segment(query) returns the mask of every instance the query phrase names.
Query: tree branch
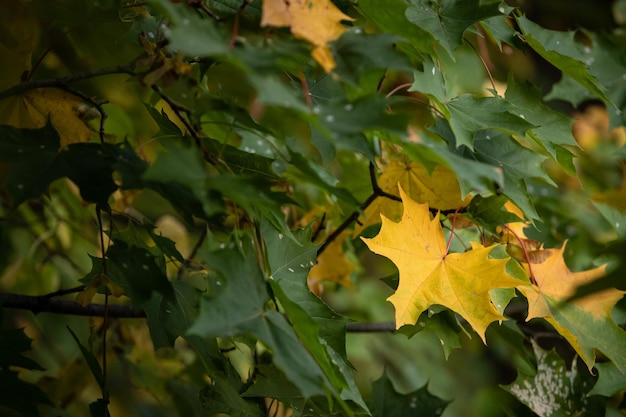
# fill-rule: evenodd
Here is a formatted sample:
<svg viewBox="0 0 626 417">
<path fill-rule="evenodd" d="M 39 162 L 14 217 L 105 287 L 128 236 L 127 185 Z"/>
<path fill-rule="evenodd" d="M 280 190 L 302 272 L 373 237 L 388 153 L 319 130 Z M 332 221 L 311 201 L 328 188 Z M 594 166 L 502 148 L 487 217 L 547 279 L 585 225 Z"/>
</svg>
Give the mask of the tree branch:
<svg viewBox="0 0 626 417">
<path fill-rule="evenodd" d="M 4 308 L 27 310 L 36 314 L 44 312 L 50 313 L 83 316 L 98 317 L 104 317 L 106 309 L 108 308 L 107 317 L 112 318 L 146 318 L 146 313 L 142 310 L 129 305 L 110 304 L 106 306 L 102 304 L 91 304 L 84 306 L 75 301 L 63 299 L 53 298 L 48 295 L 34 296 L 9 293 L 0 293 L 0 306 Z M 381 332 L 390 332 L 395 331 L 395 323 L 391 322 L 373 323 L 362 323 L 355 322 L 347 324 L 346 331 L 350 333 Z M 59 294 L 64 293 L 59 291 L 51 294 Z"/>
<path fill-rule="evenodd" d="M 13 96 L 21 94 L 34 89 L 55 87 L 60 88 L 66 88 L 68 84 L 87 79 L 94 78 L 106 75 L 123 74 L 135 76 L 135 62 L 129 64 L 111 67 L 102 68 L 97 70 L 74 74 L 54 79 L 48 79 L 34 80 L 20 83 L 0 92 L 0 100 Z"/>
<path fill-rule="evenodd" d="M 71 300 L 52 298 L 48 295 L 38 296 L 32 296 L 19 294 L 5 293 L 0 293 L 0 306 L 7 308 L 28 310 L 36 314 L 42 312 L 73 315 L 99 317 L 104 317 L 106 308 L 108 308 L 107 316 L 111 318 L 146 318 L 145 312 L 130 305 L 111 305 L 91 304 L 84 306 L 77 302 Z"/>
</svg>

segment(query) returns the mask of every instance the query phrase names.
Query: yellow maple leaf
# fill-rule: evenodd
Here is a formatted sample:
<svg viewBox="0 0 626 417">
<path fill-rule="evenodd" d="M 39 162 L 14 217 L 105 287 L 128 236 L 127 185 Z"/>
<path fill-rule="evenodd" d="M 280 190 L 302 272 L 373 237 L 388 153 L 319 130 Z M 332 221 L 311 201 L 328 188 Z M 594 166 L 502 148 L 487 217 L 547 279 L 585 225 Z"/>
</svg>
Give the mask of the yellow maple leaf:
<svg viewBox="0 0 626 417">
<path fill-rule="evenodd" d="M 522 282 L 506 274 L 505 266 L 508 259 L 490 259 L 489 254 L 494 247 L 484 247 L 476 244 L 466 253 L 447 253 L 447 246 L 438 217 L 431 219 L 428 204 L 419 204 L 407 196 L 401 187 L 400 192 L 404 207 L 402 219 L 398 224 L 382 216 L 382 227 L 380 233 L 372 239 L 362 239 L 373 252 L 387 257 L 397 266 L 400 276 L 398 290 L 387 299 L 394 305 L 396 312 L 396 327 L 416 323 L 420 314 L 434 304 L 442 305 L 461 315 L 476 331 L 485 342 L 485 330 L 491 322 L 504 319 L 491 302 L 489 291 L 498 288 L 510 288 L 518 286 Z"/>
<path fill-rule="evenodd" d="M 0 100 L 0 124 L 10 125 L 19 128 L 39 128 L 44 127 L 49 117 L 52 124 L 59 133 L 62 146 L 77 142 L 85 142 L 91 138 L 92 132 L 78 115 L 76 109 L 84 101 L 78 97 L 59 89 L 51 88 L 39 88 Z M 0 0 L 0 28 L 2 28 L 0 36 L 0 60 L 3 64 L 0 80 L 0 92 L 22 82 L 31 71 L 32 50 L 36 42 L 39 30 L 39 26 L 26 2 Z"/>
<path fill-rule="evenodd" d="M 378 185 L 384 192 L 398 196 L 398 187 L 402 188 L 410 198 L 420 203 L 424 203 L 437 210 L 444 210 L 455 209 L 469 204 L 471 197 L 462 198 L 459 184 L 455 172 L 443 166 L 438 166 L 429 174 L 422 165 L 413 162 L 409 163 L 394 160 L 382 166 L 382 173 L 378 181 Z M 354 235 L 357 235 L 367 227 L 378 222 L 381 214 L 390 219 L 395 220 L 399 219 L 402 214 L 402 203 L 386 198 L 380 197 L 364 210 L 365 221 L 355 227 Z"/>
<path fill-rule="evenodd" d="M 99 288 L 104 287 L 108 288 L 113 296 L 118 297 L 122 296 L 124 292 L 123 288 L 110 280 L 105 274 L 102 273 L 95 276 L 90 284 L 85 287 L 85 289 L 77 294 L 76 299 L 77 302 L 84 306 L 88 305 L 96 294 Z"/>
<path fill-rule="evenodd" d="M 40 88 L 38 89 L 30 90 L 21 95 L 10 97 L 0 101 L 0 124 L 5 124 L 20 128 L 42 128 L 47 122 L 48 118 L 59 134 L 62 147 L 68 144 L 88 141 L 91 137 L 93 132 L 78 115 L 77 108 L 83 103 L 82 99 L 62 90 L 54 88 Z"/>
<path fill-rule="evenodd" d="M 354 286 L 350 278 L 351 273 L 357 268 L 346 256 L 343 247 L 343 242 L 349 233 L 345 232 L 332 242 L 328 246 L 317 259 L 317 263 L 311 268 L 308 275 L 307 282 L 310 288 L 315 289 L 324 281 L 334 282 L 352 289 Z"/>
<path fill-rule="evenodd" d="M 336 65 L 328 47 L 328 43 L 339 38 L 345 29 L 340 22 L 344 20 L 354 20 L 343 13 L 329 0 L 263 0 L 263 4 L 261 26 L 289 27 L 293 35 L 297 38 L 305 40 L 313 44 L 315 48 L 312 53 L 313 58 L 324 68 L 326 72 L 330 72 Z"/>
</svg>

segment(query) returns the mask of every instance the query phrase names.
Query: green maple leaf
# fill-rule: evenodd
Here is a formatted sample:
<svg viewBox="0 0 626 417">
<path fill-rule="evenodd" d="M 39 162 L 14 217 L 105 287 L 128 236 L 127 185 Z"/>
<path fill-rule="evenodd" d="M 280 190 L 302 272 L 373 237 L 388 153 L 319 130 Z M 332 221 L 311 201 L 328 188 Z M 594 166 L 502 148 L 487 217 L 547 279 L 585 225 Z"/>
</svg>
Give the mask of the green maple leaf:
<svg viewBox="0 0 626 417">
<path fill-rule="evenodd" d="M 606 88 L 607 94 L 616 106 L 607 109 L 613 126 L 623 125 L 625 121 L 626 93 L 626 87 L 624 81 L 624 69 L 626 65 L 626 51 L 623 47 L 620 39 L 609 35 L 585 32 L 585 34 L 592 43 L 587 45 L 582 48 L 582 58 L 584 62 L 589 64 L 589 72 Z M 595 97 L 602 98 L 602 96 L 595 94 L 572 77 L 566 73 L 553 87 L 550 93 L 546 96 L 546 100 L 561 99 L 569 102 L 575 106 L 584 101 Z"/>
<path fill-rule="evenodd" d="M 478 98 L 468 94 L 464 94 L 448 102 L 446 106 L 450 115 L 450 126 L 455 136 L 457 147 L 464 145 L 473 150 L 474 135 L 478 132 L 489 129 L 493 129 L 524 137 L 527 131 L 535 126 L 520 115 L 513 114 L 514 105 L 506 100 L 499 97 L 488 97 Z"/>
<path fill-rule="evenodd" d="M 508 197 L 520 208 L 529 219 L 540 219 L 528 194 L 527 185 L 529 178 L 539 178 L 552 185 L 552 181 L 543 168 L 543 163 L 547 157 L 523 147 L 505 133 L 490 131 L 480 132 L 475 141 L 475 152 L 478 160 L 491 164 L 502 169 L 504 176 L 503 192 Z"/>
<path fill-rule="evenodd" d="M 395 34 L 401 36 L 410 41 L 412 47 L 422 52 L 434 53 L 433 45 L 436 41 L 429 32 L 413 24 L 407 20 L 397 18 L 400 16 L 404 16 L 408 9 L 406 0 L 360 0 L 357 6 L 357 10 L 383 32 Z"/>
<path fill-rule="evenodd" d="M 611 98 L 607 94 L 606 88 L 590 73 L 586 58 L 581 51 L 581 45 L 576 42 L 574 36 L 574 32 L 563 32 L 550 30 L 546 29 L 522 16 L 516 19 L 527 43 L 531 47 L 546 60 L 567 75 L 579 83 L 594 94 L 607 102 L 611 102 Z"/>
<path fill-rule="evenodd" d="M 550 108 L 542 103 L 542 92 L 528 83 L 517 84 L 513 79 L 509 79 L 508 86 L 505 96 L 506 100 L 515 105 L 513 112 L 536 126 L 528 131 L 528 135 L 532 138 L 541 146 L 548 151 L 553 158 L 557 158 L 557 153 L 560 145 L 578 146 L 571 132 L 572 125 L 574 120 Z"/>
<path fill-rule="evenodd" d="M 423 415 L 426 416 L 440 416 L 449 402 L 436 397 L 429 393 L 426 386 L 412 392 L 405 394 L 401 394 L 396 391 L 385 371 L 379 380 L 374 382 L 372 388 L 372 396 L 370 402 L 373 417 L 399 417 Z"/>
<path fill-rule="evenodd" d="M 480 20 L 500 14 L 497 3 L 492 3 L 480 5 L 478 0 L 440 0 L 436 1 L 426 0 L 411 0 L 411 5 L 406 11 L 405 16 L 410 22 L 424 30 L 428 31 L 444 48 L 453 58 L 455 50 L 463 43 L 463 35 L 467 28 Z"/>
<path fill-rule="evenodd" d="M 201 299 L 200 312 L 196 320 L 188 330 L 188 334 L 204 337 L 230 337 L 238 335 L 252 335 L 268 347 L 272 352 L 275 363 L 298 388 L 305 397 L 324 394 L 325 377 L 321 369 L 298 339 L 296 334 L 283 315 L 266 307 L 269 297 L 264 280 L 255 257 L 251 256 L 244 257 L 238 250 L 222 250 L 204 255 L 206 263 L 221 274 L 214 281 L 208 297 Z M 244 252 L 250 252 L 250 248 L 244 248 Z"/>
</svg>

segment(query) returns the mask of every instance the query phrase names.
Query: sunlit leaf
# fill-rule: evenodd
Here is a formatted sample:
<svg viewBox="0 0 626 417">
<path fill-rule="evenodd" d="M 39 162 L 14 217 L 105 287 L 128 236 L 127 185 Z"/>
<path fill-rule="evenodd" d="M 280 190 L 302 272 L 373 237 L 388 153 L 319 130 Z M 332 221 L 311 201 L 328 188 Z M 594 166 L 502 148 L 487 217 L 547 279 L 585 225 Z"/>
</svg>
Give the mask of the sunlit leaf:
<svg viewBox="0 0 626 417">
<path fill-rule="evenodd" d="M 488 255 L 493 248 L 476 246 L 466 253 L 447 253 L 446 244 L 438 217 L 430 220 L 430 213 L 426 204 L 416 203 L 401 191 L 404 208 L 404 213 L 400 223 L 395 223 L 383 217 L 383 224 L 380 234 L 371 239 L 363 239 L 372 251 L 389 258 L 395 263 L 400 272 L 400 284 L 394 294 L 388 299 L 396 308 L 396 327 L 415 323 L 421 313 L 434 304 L 442 305 L 451 309 L 466 319 L 484 341 L 486 328 L 491 322 L 505 318 L 494 307 L 490 300 L 489 291 L 495 288 L 508 288 L 517 286 L 522 282 L 508 276 L 505 271 L 506 259 L 490 259 Z"/>
<path fill-rule="evenodd" d="M 300 0 L 293 2 L 285 2 L 281 0 L 264 0 L 263 4 L 261 26 L 289 27 L 293 35 L 297 38 L 306 40 L 315 46 L 312 57 L 324 68 L 326 72 L 330 72 L 336 65 L 328 47 L 328 43 L 339 38 L 346 28 L 339 22 L 354 20 L 343 13 L 329 0 Z"/>
</svg>

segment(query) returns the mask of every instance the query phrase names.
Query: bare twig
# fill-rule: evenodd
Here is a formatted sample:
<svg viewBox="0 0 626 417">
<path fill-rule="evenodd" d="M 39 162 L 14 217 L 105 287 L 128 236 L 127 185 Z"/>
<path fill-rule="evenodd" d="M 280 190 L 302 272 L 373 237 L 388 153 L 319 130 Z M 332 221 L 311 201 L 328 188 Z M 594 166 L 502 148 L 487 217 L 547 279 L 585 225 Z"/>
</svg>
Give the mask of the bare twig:
<svg viewBox="0 0 626 417">
<path fill-rule="evenodd" d="M 178 280 L 182 280 L 183 278 L 184 271 L 190 266 L 193 259 L 202 245 L 206 238 L 208 233 L 208 227 L 205 226 L 202 230 L 201 234 L 198 240 L 194 246 L 189 256 L 179 270 L 177 277 Z"/>
<path fill-rule="evenodd" d="M 231 37 L 228 44 L 229 48 L 234 47 L 239 31 L 240 16 L 248 5 L 253 1 L 251 0 L 243 0 L 240 6 L 235 15 Z"/>
<path fill-rule="evenodd" d="M 381 189 L 377 182 L 374 164 L 370 162 L 369 169 L 370 179 L 373 191 L 371 195 L 366 199 L 364 203 L 339 225 L 325 240 L 318 250 L 317 255 L 318 256 L 335 240 L 339 237 L 339 235 L 353 223 L 357 221 L 362 212 L 374 202 L 378 197 L 382 197 L 390 199 L 394 201 L 401 202 L 401 198 L 395 195 L 386 192 Z M 434 208 L 429 208 L 429 211 L 434 215 L 441 214 L 445 215 L 453 213 L 462 213 L 466 211 L 466 207 L 460 207 L 456 209 L 446 210 L 438 210 Z"/>
<path fill-rule="evenodd" d="M 208 151 L 204 146 L 197 132 L 193 127 L 188 119 L 190 112 L 189 110 L 175 102 L 167 95 L 163 91 L 158 85 L 152 85 L 151 88 L 155 92 L 169 105 L 172 110 L 181 121 L 194 141 L 194 142 L 201 152 L 204 159 L 205 160 L 213 165 L 218 165 L 220 161 L 217 157 Z"/>
</svg>

